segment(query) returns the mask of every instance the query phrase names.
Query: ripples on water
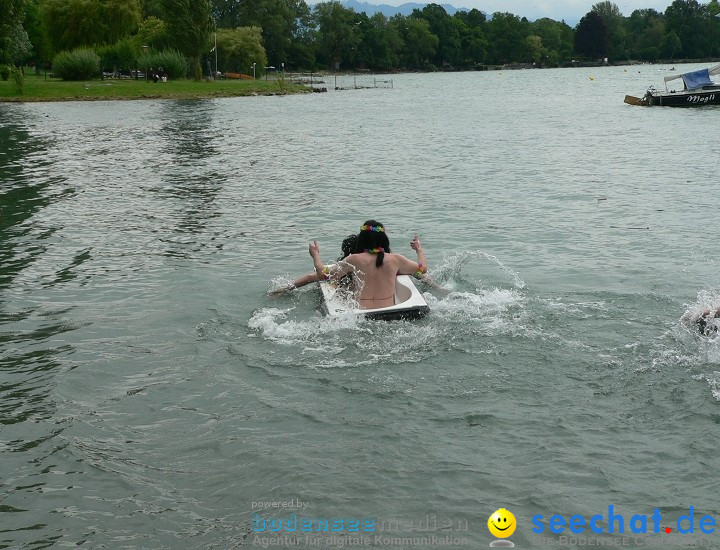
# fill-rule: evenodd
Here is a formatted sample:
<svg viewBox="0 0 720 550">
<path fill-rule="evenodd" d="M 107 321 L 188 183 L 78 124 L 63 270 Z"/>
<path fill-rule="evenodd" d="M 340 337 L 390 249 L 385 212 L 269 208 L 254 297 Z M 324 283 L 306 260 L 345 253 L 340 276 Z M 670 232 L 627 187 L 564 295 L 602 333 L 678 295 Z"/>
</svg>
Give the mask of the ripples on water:
<svg viewBox="0 0 720 550">
<path fill-rule="evenodd" d="M 612 504 L 628 515 L 658 508 L 675 518 L 690 506 L 717 516 L 714 477 L 720 384 L 720 339 L 700 337 L 678 320 L 720 301 L 712 220 L 717 212 L 715 145 L 695 136 L 712 134 L 719 110 L 634 109 L 621 103 L 624 93 L 637 93 L 657 76 L 651 67 L 642 75 L 609 68 L 589 79 L 587 70 L 396 76 L 394 90 L 367 90 L 301 97 L 185 102 L 145 102 L 0 106 L 0 454 L 0 546 L 179 547 L 233 547 L 251 543 L 251 501 L 304 499 L 312 516 L 420 519 L 428 515 L 469 521 L 472 544 L 487 546 L 486 517 L 501 505 L 513 511 L 520 522 L 514 541 L 527 545 L 532 514 L 594 514 Z M 433 313 L 422 321 L 390 323 L 323 318 L 312 286 L 276 299 L 265 293 L 311 268 L 306 242 L 319 238 L 324 257 L 335 257 L 338 242 L 369 216 L 385 221 L 398 252 L 410 253 L 408 242 L 418 232 L 429 255 L 432 275 L 449 293 L 424 289 Z M 668 133 L 674 138 L 672 156 L 662 144 Z"/>
</svg>

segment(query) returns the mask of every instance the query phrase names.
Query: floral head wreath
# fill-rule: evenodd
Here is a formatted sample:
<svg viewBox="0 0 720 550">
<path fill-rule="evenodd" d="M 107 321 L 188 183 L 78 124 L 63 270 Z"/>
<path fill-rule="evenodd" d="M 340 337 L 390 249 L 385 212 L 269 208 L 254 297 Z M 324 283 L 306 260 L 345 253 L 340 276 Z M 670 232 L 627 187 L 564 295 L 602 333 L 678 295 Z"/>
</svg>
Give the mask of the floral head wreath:
<svg viewBox="0 0 720 550">
<path fill-rule="evenodd" d="M 365 231 L 378 232 L 383 232 L 384 234 L 385 230 L 384 227 L 380 226 L 363 225 L 360 229 L 361 232 Z"/>
</svg>

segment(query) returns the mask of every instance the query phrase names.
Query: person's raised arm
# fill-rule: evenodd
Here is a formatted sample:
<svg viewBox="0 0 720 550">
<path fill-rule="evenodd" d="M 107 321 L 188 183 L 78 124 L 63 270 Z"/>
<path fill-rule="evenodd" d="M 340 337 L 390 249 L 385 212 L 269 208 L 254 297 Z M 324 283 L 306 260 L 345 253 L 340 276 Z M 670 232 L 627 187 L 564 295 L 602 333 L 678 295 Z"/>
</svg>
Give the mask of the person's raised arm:
<svg viewBox="0 0 720 550">
<path fill-rule="evenodd" d="M 289 284 L 285 286 L 274 290 L 269 292 L 268 294 L 273 297 L 282 295 L 296 289 L 307 285 L 313 282 L 321 280 L 315 272 L 313 272 L 302 276 L 295 279 Z"/>
<path fill-rule="evenodd" d="M 427 272 L 427 265 L 423 249 L 419 239 L 416 234 L 410 244 L 411 248 L 416 251 L 418 260 L 418 278 Z"/>
<path fill-rule="evenodd" d="M 313 260 L 314 267 L 319 280 L 324 280 L 326 277 L 325 266 L 320 257 L 319 246 L 318 241 L 314 241 L 309 244 L 309 253 Z"/>
<path fill-rule="evenodd" d="M 323 264 L 322 260 L 319 255 L 319 244 L 315 241 L 309 245 L 309 252 L 312 257 L 317 276 L 319 281 L 332 279 L 337 281 L 352 271 L 353 271 L 354 267 L 348 257 L 338 263 L 327 265 Z"/>
<path fill-rule="evenodd" d="M 399 260 L 399 265 L 398 274 L 413 275 L 419 278 L 427 271 L 426 260 L 421 244 L 417 236 L 411 241 L 410 245 L 416 252 L 419 260 L 415 262 L 399 254 L 397 256 Z"/>
</svg>

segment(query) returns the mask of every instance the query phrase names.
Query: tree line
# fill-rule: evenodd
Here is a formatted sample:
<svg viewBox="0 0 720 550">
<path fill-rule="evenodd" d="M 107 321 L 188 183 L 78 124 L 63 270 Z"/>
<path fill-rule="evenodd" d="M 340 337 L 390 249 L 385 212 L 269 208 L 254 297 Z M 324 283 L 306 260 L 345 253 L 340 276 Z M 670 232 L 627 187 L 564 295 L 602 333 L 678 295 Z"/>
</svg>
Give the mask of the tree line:
<svg viewBox="0 0 720 550">
<path fill-rule="evenodd" d="M 358 13 L 333 0 L 310 6 L 303 0 L 0 0 L 0 64 L 48 64 L 60 52 L 89 47 L 97 51 L 104 68 L 130 67 L 139 57 L 155 51 L 175 49 L 190 60 L 191 73 L 198 79 L 209 62 L 223 72 L 247 73 L 254 64 L 259 75 L 269 66 L 291 70 L 372 70 L 377 71 L 466 69 L 480 66 L 519 63 L 545 67 L 565 66 L 575 60 L 652 61 L 663 59 L 701 59 L 720 56 L 720 7 L 717 0 L 704 4 L 694 0 L 676 0 L 662 13 L 652 9 L 638 9 L 625 17 L 616 4 L 606 0 L 595 4 L 573 29 L 563 21 L 545 18 L 534 21 L 504 11 L 489 16 L 477 9 L 448 14 L 442 5 L 431 3 L 407 16 Z"/>
</svg>

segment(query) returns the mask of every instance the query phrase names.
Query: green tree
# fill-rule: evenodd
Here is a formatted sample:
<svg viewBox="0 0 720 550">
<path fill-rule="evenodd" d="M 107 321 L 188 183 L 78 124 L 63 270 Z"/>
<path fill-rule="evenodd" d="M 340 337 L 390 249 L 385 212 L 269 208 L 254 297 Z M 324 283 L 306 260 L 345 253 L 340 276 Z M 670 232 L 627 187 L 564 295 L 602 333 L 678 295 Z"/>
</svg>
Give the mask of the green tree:
<svg viewBox="0 0 720 550">
<path fill-rule="evenodd" d="M 607 56 L 609 48 L 608 33 L 605 23 L 602 17 L 594 11 L 590 11 L 579 21 L 575 34 L 575 51 L 580 54 L 596 60 Z"/>
<path fill-rule="evenodd" d="M 354 11 L 346 8 L 336 1 L 318 3 L 313 11 L 318 27 L 318 56 L 323 63 L 332 70 L 341 67 L 349 67 L 355 55 L 355 51 L 361 40 L 361 34 L 355 23 L 359 24 Z"/>
<path fill-rule="evenodd" d="M 717 46 L 711 42 L 712 29 L 708 5 L 700 4 L 695 0 L 676 0 L 665 10 L 665 18 L 668 31 L 676 33 L 682 47 L 681 51 L 674 54 L 692 58 L 701 58 L 710 56 Z"/>
<path fill-rule="evenodd" d="M 665 59 L 672 59 L 676 57 L 678 52 L 682 52 L 682 44 L 679 37 L 674 31 L 670 31 L 664 36 L 660 46 L 660 56 Z"/>
<path fill-rule="evenodd" d="M 13 54 L 17 50 L 19 45 L 13 42 L 18 39 L 17 26 L 21 24 L 25 17 L 25 8 L 26 4 L 25 0 L 0 0 L 0 63 L 6 63 L 10 61 Z"/>
<path fill-rule="evenodd" d="M 538 36 L 542 39 L 542 56 L 541 63 L 544 65 L 556 65 L 570 60 L 573 52 L 573 30 L 565 24 L 548 18 L 543 18 L 533 22 L 530 27 L 533 35 Z"/>
<path fill-rule="evenodd" d="M 398 33 L 402 40 L 401 57 L 401 65 L 410 68 L 427 68 L 430 64 L 435 55 L 438 45 L 438 38 L 430 30 L 428 20 L 397 15 L 390 20 L 392 26 L 396 28 Z"/>
<path fill-rule="evenodd" d="M 33 50 L 32 45 L 22 24 L 18 23 L 10 29 L 6 53 L 6 56 L 10 63 L 20 67 L 30 58 Z"/>
<path fill-rule="evenodd" d="M 462 53 L 462 64 L 465 66 L 484 63 L 487 55 L 488 47 L 488 39 L 485 31 L 486 23 L 486 19 L 485 14 L 475 8 L 469 11 L 459 11 L 454 14 L 453 20 L 457 27 L 460 38 Z M 463 25 L 457 25 L 458 20 Z"/>
<path fill-rule="evenodd" d="M 265 50 L 262 44 L 262 30 L 258 27 L 241 27 L 234 29 L 219 29 L 217 37 L 218 43 L 218 62 L 220 70 L 224 72 L 233 72 L 248 73 L 250 67 L 255 63 L 256 69 L 256 75 L 262 75 L 267 64 L 267 58 Z"/>
<path fill-rule="evenodd" d="M 457 31 L 460 36 L 460 42 L 462 54 L 461 66 L 470 66 L 484 63 L 487 54 L 488 46 L 487 38 L 483 30 L 482 25 L 473 25 L 469 24 L 470 18 L 458 14 L 463 14 L 467 15 L 467 12 L 457 12 L 453 18 L 453 23 L 457 26 Z"/>
<path fill-rule="evenodd" d="M 613 59 L 627 59 L 626 44 L 626 32 L 624 22 L 624 18 L 618 6 L 607 0 L 592 5 L 591 11 L 595 13 L 601 17 L 605 25 L 607 31 L 608 43 L 608 56 Z"/>
<path fill-rule="evenodd" d="M 250 2 L 247 0 L 212 0 L 212 14 L 216 22 L 218 28 L 240 28 L 243 24 L 243 19 L 246 15 Z"/>
<path fill-rule="evenodd" d="M 163 9 L 169 37 L 173 45 L 186 55 L 193 59 L 194 71 L 194 78 L 197 82 L 202 79 L 202 71 L 200 59 L 203 52 L 209 50 L 210 35 L 214 28 L 214 23 L 211 13 L 211 0 L 163 0 Z"/>
<path fill-rule="evenodd" d="M 401 40 L 395 28 L 389 24 L 388 18 L 383 14 L 379 12 L 368 18 L 365 13 L 358 14 L 356 23 L 361 35 L 360 42 L 356 50 L 357 54 L 354 60 L 358 67 L 386 70 L 399 66 L 399 52 L 401 45 Z"/>
<path fill-rule="evenodd" d="M 32 54 L 33 64 L 38 75 L 42 64 L 50 60 L 50 50 L 45 30 L 42 23 L 39 0 L 31 0 L 27 3 L 25 19 L 23 23 L 23 28 L 27 31 L 28 37 L 32 46 Z"/>
<path fill-rule="evenodd" d="M 661 47 L 666 34 L 666 28 L 663 16 L 654 9 L 642 9 L 633 11 L 625 23 L 628 39 L 629 54 L 631 58 L 640 59 L 648 61 L 655 61 L 659 59 L 661 54 Z"/>
<path fill-rule="evenodd" d="M 463 30 L 459 29 L 458 25 L 453 22 L 453 18 L 447 14 L 446 10 L 438 4 L 433 3 L 426 5 L 422 10 L 414 9 L 411 17 L 422 18 L 428 21 L 430 32 L 434 34 L 438 39 L 438 46 L 434 58 L 435 65 L 441 67 L 448 65 L 456 65 L 461 63 L 462 57 L 461 34 Z"/>
<path fill-rule="evenodd" d="M 270 62 L 276 66 L 287 59 L 292 36 L 296 23 L 295 12 L 291 3 L 286 0 L 264 0 L 264 5 L 256 13 L 256 18 L 250 18 L 242 24 L 247 25 L 257 25 L 261 27 L 263 40 Z"/>
<path fill-rule="evenodd" d="M 292 67 L 301 68 L 315 68 L 316 60 L 316 43 L 317 33 L 312 12 L 307 4 L 303 0 L 299 0 L 293 3 L 293 8 L 295 12 L 295 25 L 291 37 L 288 55 L 288 60 L 285 64 L 286 68 Z"/>
<path fill-rule="evenodd" d="M 166 49 L 170 46 L 170 40 L 167 29 L 166 23 L 162 20 L 154 16 L 150 16 L 143 21 L 140 25 L 137 32 L 133 37 L 133 41 L 138 52 L 145 46 L 159 50 Z"/>
<path fill-rule="evenodd" d="M 102 23 L 99 12 L 100 6 L 96 0 L 46 0 L 41 6 L 43 24 L 49 40 L 50 49 L 53 54 L 62 51 L 70 51 L 79 47 L 103 42 L 101 29 Z"/>
<path fill-rule="evenodd" d="M 142 19 L 142 8 L 140 0 L 99 0 L 100 4 L 99 14 L 102 21 L 102 29 L 103 37 L 100 43 L 113 44 L 125 37 L 136 31 Z"/>
<path fill-rule="evenodd" d="M 483 28 L 487 21 L 487 19 L 484 13 L 477 9 L 473 8 L 469 12 L 463 11 L 459 11 L 453 16 L 463 20 L 464 23 L 470 28 Z"/>
<path fill-rule="evenodd" d="M 112 44 L 136 30 L 141 19 L 141 6 L 139 0 L 46 0 L 41 6 L 43 24 L 48 36 L 52 53 L 72 49 L 82 46 Z"/>
<path fill-rule="evenodd" d="M 291 44 L 301 18 L 308 11 L 304 0 L 212 0 L 212 12 L 219 28 L 235 28 L 243 26 L 259 26 L 262 30 L 262 34 L 269 61 L 276 65 L 288 60 Z"/>
<path fill-rule="evenodd" d="M 488 30 L 489 52 L 490 63 L 503 64 L 513 62 L 527 61 L 525 45 L 525 39 L 529 34 L 529 23 L 510 13 L 495 12 L 487 25 Z"/>
<path fill-rule="evenodd" d="M 143 18 L 154 17 L 162 19 L 164 15 L 162 3 L 162 0 L 142 0 L 142 14 Z"/>
<path fill-rule="evenodd" d="M 713 17 L 720 15 L 720 2 L 717 1 L 719 0 L 712 0 L 708 3 L 707 7 L 709 15 Z"/>
<path fill-rule="evenodd" d="M 542 61 L 544 54 L 544 48 L 542 38 L 536 35 L 530 35 L 525 38 L 525 50 L 524 59 L 539 65 Z"/>
</svg>

